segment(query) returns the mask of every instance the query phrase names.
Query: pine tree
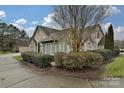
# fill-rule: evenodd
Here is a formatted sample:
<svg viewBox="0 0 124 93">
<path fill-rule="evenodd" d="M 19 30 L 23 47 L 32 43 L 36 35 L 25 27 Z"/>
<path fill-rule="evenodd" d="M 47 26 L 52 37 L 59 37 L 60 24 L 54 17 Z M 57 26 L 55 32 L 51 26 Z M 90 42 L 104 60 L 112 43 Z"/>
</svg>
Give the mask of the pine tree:
<svg viewBox="0 0 124 93">
<path fill-rule="evenodd" d="M 29 38 L 25 30 L 22 30 L 21 33 L 21 38 L 28 39 Z"/>
<path fill-rule="evenodd" d="M 108 41 L 108 49 L 113 50 L 114 48 L 114 37 L 113 26 L 111 24 L 108 29 L 108 37 L 107 35 Z"/>
</svg>

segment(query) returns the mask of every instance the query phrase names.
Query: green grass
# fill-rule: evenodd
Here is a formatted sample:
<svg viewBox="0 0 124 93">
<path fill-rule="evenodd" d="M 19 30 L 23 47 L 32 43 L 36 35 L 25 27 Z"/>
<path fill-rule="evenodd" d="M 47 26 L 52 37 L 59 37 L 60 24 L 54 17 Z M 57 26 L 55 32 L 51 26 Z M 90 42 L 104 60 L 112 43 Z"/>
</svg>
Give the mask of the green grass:
<svg viewBox="0 0 124 93">
<path fill-rule="evenodd" d="M 0 55 L 8 54 L 12 52 L 9 51 L 0 51 Z"/>
<path fill-rule="evenodd" d="M 13 58 L 17 60 L 17 61 L 21 61 L 22 59 L 22 57 L 20 56 L 14 56 Z"/>
<path fill-rule="evenodd" d="M 124 55 L 120 55 L 119 57 L 115 58 L 113 62 L 106 65 L 106 69 L 103 75 L 103 76 L 108 77 L 124 77 Z"/>
</svg>

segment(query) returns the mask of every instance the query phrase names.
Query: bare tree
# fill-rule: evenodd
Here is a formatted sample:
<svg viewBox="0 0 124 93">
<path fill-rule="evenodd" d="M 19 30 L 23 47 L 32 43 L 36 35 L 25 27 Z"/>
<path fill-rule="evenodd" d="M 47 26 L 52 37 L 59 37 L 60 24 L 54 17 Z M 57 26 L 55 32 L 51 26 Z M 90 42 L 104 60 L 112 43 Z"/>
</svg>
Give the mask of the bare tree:
<svg viewBox="0 0 124 93">
<path fill-rule="evenodd" d="M 55 11 L 55 17 L 54 15 L 53 19 L 57 24 L 58 25 L 60 26 L 62 30 L 64 29 L 68 29 L 67 32 L 67 39 L 68 43 L 73 50 L 74 51 L 75 51 L 79 52 L 82 46 L 82 35 L 84 31 L 84 29 L 88 26 L 97 24 L 102 21 L 102 20 L 108 16 L 107 13 L 108 11 L 106 10 L 110 7 L 108 6 L 96 6 L 80 5 L 66 5 L 62 6 L 55 6 L 54 13 Z"/>
</svg>

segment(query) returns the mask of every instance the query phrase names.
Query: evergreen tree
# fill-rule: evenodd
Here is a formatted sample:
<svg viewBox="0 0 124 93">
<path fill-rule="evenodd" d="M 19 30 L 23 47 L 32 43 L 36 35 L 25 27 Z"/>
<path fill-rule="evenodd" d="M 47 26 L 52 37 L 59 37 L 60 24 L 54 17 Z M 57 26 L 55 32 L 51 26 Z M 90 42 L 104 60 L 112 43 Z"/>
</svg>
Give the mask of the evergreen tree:
<svg viewBox="0 0 124 93">
<path fill-rule="evenodd" d="M 28 39 L 29 38 L 25 30 L 22 30 L 21 33 L 21 38 Z"/>
<path fill-rule="evenodd" d="M 114 48 L 114 37 L 113 26 L 111 24 L 108 29 L 108 34 L 107 38 L 108 40 L 108 49 L 113 50 Z"/>
<path fill-rule="evenodd" d="M 104 48 L 107 49 L 108 49 L 108 40 L 107 36 L 108 38 L 108 33 L 106 31 L 105 36 L 105 41 Z"/>
</svg>

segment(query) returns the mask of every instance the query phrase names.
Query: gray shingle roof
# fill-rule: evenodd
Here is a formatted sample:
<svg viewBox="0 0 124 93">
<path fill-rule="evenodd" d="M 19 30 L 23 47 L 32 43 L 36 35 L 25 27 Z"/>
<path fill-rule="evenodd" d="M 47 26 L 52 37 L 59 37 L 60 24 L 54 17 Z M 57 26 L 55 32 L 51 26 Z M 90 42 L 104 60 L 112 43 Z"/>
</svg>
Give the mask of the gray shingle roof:
<svg viewBox="0 0 124 93">
<path fill-rule="evenodd" d="M 33 36 L 32 37 L 33 39 L 35 35 L 37 31 L 37 30 L 41 30 L 45 32 L 44 33 L 48 36 L 52 33 L 59 31 L 61 31 L 56 29 L 55 29 L 43 26 L 40 26 L 38 25 L 35 30 Z"/>
<path fill-rule="evenodd" d="M 96 32 L 97 31 L 99 30 L 97 29 L 101 30 L 101 29 L 100 25 L 93 25 L 94 26 L 90 26 L 86 27 L 83 33 L 83 38 L 82 36 L 83 43 L 86 39 L 91 38 L 91 34 Z M 63 30 L 56 32 L 55 32 L 49 35 L 49 36 L 42 40 L 42 42 L 52 41 L 57 40 L 58 40 L 62 37 L 66 37 L 67 36 L 66 31 L 66 30 L 61 31 Z M 100 28 L 96 29 L 97 26 L 98 26 Z"/>
<path fill-rule="evenodd" d="M 44 42 L 57 40 L 58 41 L 61 37 L 66 36 L 65 29 L 64 31 L 62 30 L 55 32 L 51 34 L 40 42 Z"/>
<path fill-rule="evenodd" d="M 39 29 L 43 30 L 45 34 L 49 36 L 51 33 L 56 33 L 54 32 L 61 31 L 56 29 L 55 29 L 43 26 L 38 26 Z"/>
<path fill-rule="evenodd" d="M 27 39 L 18 38 L 17 40 L 16 38 L 16 43 L 18 46 L 27 47 L 29 46 L 29 40 Z"/>
</svg>

